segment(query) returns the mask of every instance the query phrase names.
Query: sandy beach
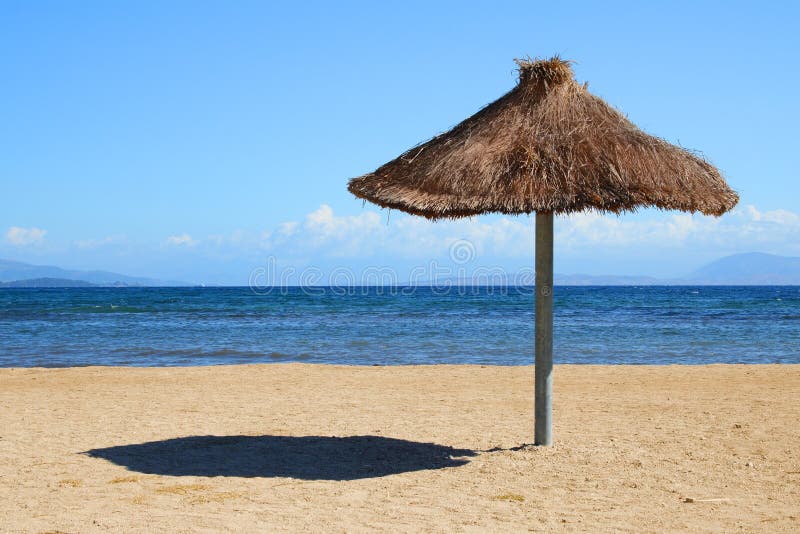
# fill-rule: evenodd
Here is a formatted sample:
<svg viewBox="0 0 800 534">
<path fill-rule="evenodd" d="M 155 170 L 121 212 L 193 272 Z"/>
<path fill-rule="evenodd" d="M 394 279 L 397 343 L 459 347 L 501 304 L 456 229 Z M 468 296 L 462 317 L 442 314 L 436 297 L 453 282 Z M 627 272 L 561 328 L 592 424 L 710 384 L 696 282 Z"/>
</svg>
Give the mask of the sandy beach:
<svg viewBox="0 0 800 534">
<path fill-rule="evenodd" d="M 358 367 L 279 364 L 184 368 L 127 368 L 1 369 L 0 378 L 0 532 L 178 531 L 490 531 L 796 531 L 800 528 L 800 366 L 557 366 L 555 374 L 555 448 L 531 448 L 533 369 L 529 367 L 457 366 Z"/>
</svg>

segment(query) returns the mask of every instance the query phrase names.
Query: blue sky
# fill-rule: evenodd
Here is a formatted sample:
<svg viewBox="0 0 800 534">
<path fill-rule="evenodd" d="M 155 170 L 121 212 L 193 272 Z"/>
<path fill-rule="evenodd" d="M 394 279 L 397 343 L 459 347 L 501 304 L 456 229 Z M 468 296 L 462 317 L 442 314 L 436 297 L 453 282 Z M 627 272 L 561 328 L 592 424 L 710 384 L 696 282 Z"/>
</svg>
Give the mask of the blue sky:
<svg viewBox="0 0 800 534">
<path fill-rule="evenodd" d="M 359 268 L 386 264 L 402 270 L 432 259 L 448 260 L 454 241 L 468 239 L 475 247 L 474 264 L 518 268 L 532 263 L 532 219 L 492 216 L 436 225 L 394 212 L 388 215 L 353 198 L 345 189 L 347 179 L 371 170 L 415 144 L 445 130 L 511 88 L 515 82 L 513 57 L 559 55 L 576 61 L 576 76 L 646 131 L 705 153 L 741 194 L 740 208 L 719 220 L 649 210 L 619 218 L 585 214 L 557 221 L 556 272 L 680 275 L 722 255 L 750 250 L 800 256 L 800 184 L 796 169 L 800 41 L 795 30 L 800 11 L 794 2 L 590 2 L 399 3 L 135 2 L 4 2 L 0 20 L 0 147 L 0 258 L 210 283 L 245 283 L 251 270 L 274 256 L 282 265 Z"/>
</svg>

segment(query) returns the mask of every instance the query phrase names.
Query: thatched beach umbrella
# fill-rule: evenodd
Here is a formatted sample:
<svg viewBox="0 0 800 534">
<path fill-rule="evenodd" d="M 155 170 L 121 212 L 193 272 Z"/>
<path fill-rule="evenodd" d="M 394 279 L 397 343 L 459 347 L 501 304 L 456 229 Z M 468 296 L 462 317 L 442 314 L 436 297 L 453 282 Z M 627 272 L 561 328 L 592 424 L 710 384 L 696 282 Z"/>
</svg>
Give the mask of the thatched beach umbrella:
<svg viewBox="0 0 800 534">
<path fill-rule="evenodd" d="M 588 210 L 617 213 L 648 207 L 720 215 L 735 206 L 739 198 L 713 166 L 695 154 L 641 131 L 619 112 L 576 82 L 569 62 L 556 58 L 543 61 L 519 61 L 519 82 L 511 91 L 443 134 L 413 148 L 369 174 L 350 180 L 348 190 L 358 197 L 382 206 L 433 219 L 466 217 L 485 213 L 522 214 L 536 213 L 535 444 L 552 444 L 552 334 L 553 216 Z"/>
</svg>

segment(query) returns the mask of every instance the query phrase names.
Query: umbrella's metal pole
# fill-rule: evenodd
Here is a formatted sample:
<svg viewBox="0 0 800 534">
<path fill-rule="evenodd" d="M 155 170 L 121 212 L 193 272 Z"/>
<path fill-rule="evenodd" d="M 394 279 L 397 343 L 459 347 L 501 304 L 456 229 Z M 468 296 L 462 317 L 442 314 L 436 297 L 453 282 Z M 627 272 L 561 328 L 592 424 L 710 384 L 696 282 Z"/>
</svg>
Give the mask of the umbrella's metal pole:
<svg viewBox="0 0 800 534">
<path fill-rule="evenodd" d="M 552 376 L 553 362 L 552 358 L 553 336 L 553 213 L 536 213 L 535 275 L 536 290 L 535 303 L 535 445 L 552 446 Z"/>
</svg>

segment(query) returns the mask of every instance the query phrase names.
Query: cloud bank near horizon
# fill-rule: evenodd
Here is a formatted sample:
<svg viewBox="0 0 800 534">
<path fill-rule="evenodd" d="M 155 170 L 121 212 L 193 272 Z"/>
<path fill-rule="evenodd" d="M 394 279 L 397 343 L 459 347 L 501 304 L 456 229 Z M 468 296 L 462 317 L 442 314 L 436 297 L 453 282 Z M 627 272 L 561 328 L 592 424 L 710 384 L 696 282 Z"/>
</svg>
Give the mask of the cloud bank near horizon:
<svg viewBox="0 0 800 534">
<path fill-rule="evenodd" d="M 322 254 L 330 258 L 367 258 L 396 257 L 404 259 L 422 259 L 441 256 L 457 240 L 467 240 L 475 246 L 478 258 L 493 259 L 530 258 L 533 253 L 534 233 L 534 217 L 517 217 L 473 218 L 433 223 L 417 217 L 400 214 L 367 210 L 357 215 L 336 215 L 330 206 L 324 204 L 301 220 L 284 223 L 273 231 L 262 234 L 256 243 L 258 247 L 277 256 Z M 800 253 L 800 214 L 785 210 L 761 211 L 749 204 L 719 218 L 681 213 L 657 213 L 647 218 L 619 216 L 590 212 L 557 217 L 555 229 L 556 252 L 563 256 L 585 256 L 586 252 L 597 249 L 636 253 L 649 249 L 661 250 L 682 249 L 712 250 L 720 255 L 757 249 L 787 255 Z M 243 237 L 238 235 L 230 242 L 241 242 Z"/>
<path fill-rule="evenodd" d="M 393 265 L 401 269 L 430 260 L 448 262 L 454 242 L 468 242 L 471 247 L 471 264 L 513 269 L 531 265 L 534 251 L 534 217 L 491 216 L 434 223 L 394 211 L 366 209 L 356 215 L 339 215 L 326 203 L 298 220 L 285 222 L 263 232 L 240 230 L 194 238 L 189 233 L 173 233 L 157 243 L 144 243 L 119 235 L 90 238 L 59 244 L 43 240 L 48 231 L 38 228 L 11 227 L 6 232 L 2 251 L 9 253 L 31 250 L 53 262 L 66 255 L 90 255 L 94 258 L 148 256 L 150 266 L 166 265 L 157 273 L 138 273 L 156 276 L 178 276 L 190 266 L 195 280 L 204 280 L 203 265 L 213 265 L 217 281 L 241 282 L 247 268 L 273 257 L 280 265 L 301 268 L 316 266 L 326 270 L 336 267 L 362 268 L 367 265 Z M 587 212 L 557 218 L 555 232 L 557 271 L 564 273 L 611 274 L 649 274 L 657 276 L 680 276 L 692 267 L 728 254 L 756 251 L 787 255 L 800 255 L 800 214 L 787 210 L 762 211 L 747 204 L 719 218 L 681 213 L 652 212 L 619 216 Z M 103 268 L 120 268 L 116 265 L 97 265 Z M 169 262 L 179 266 L 170 271 Z"/>
</svg>

